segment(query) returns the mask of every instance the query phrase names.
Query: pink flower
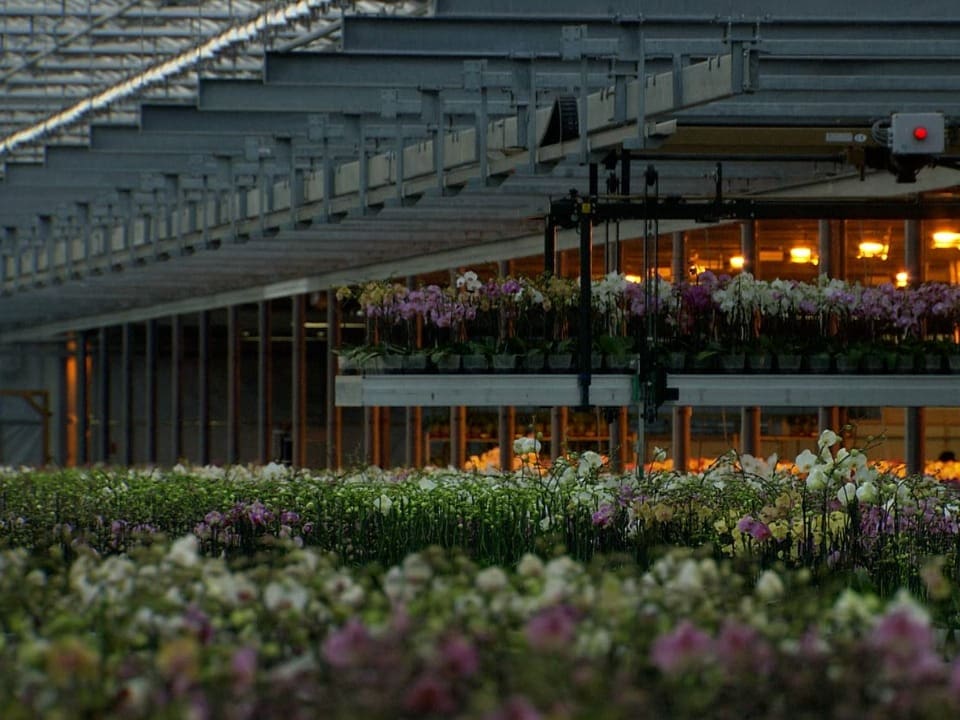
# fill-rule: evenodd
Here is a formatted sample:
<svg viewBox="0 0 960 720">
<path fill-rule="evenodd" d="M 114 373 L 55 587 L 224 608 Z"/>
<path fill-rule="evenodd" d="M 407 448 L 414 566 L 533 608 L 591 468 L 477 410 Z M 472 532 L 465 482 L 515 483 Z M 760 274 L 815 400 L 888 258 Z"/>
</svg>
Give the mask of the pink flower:
<svg viewBox="0 0 960 720">
<path fill-rule="evenodd" d="M 772 669 L 773 654 L 769 645 L 753 627 L 729 619 L 723 626 L 713 645 L 718 660 L 723 667 L 732 672 L 743 671 L 767 673 Z"/>
<path fill-rule="evenodd" d="M 357 664 L 370 650 L 371 638 L 365 626 L 359 621 L 355 619 L 350 619 L 345 626 L 329 635 L 324 642 L 322 648 L 323 657 L 334 667 L 346 667 Z"/>
<path fill-rule="evenodd" d="M 486 716 L 484 720 L 540 720 L 542 715 L 531 702 L 522 696 L 513 696 L 500 708 Z"/>
<path fill-rule="evenodd" d="M 437 678 L 427 675 L 422 675 L 408 691 L 404 700 L 404 708 L 413 713 L 423 715 L 435 715 L 450 714 L 456 710 L 456 702 L 448 687 Z"/>
<path fill-rule="evenodd" d="M 474 646 L 466 639 L 458 635 L 454 635 L 445 640 L 442 644 L 440 650 L 443 668 L 455 677 L 468 677 L 474 675 L 479 669 L 479 656 Z"/>
<path fill-rule="evenodd" d="M 232 655 L 230 663 L 231 672 L 233 677 L 235 689 L 242 690 L 253 685 L 255 679 L 257 667 L 257 654 L 255 649 L 249 646 L 245 646 L 237 649 Z"/>
<path fill-rule="evenodd" d="M 566 606 L 555 606 L 540 612 L 529 620 L 525 629 L 526 638 L 530 646 L 539 650 L 551 650 L 560 649 L 570 644 L 574 638 L 575 630 L 575 621 L 573 615 L 573 609 Z"/>
<path fill-rule="evenodd" d="M 761 521 L 755 520 L 751 515 L 746 515 L 737 523 L 737 529 L 741 532 L 749 535 L 756 540 L 763 541 L 770 539 L 772 537 L 772 533 L 767 525 Z"/>
<path fill-rule="evenodd" d="M 698 629 L 690 622 L 685 620 L 681 623 L 671 632 L 661 635 L 654 641 L 651 651 L 651 660 L 654 665 L 663 672 L 668 673 L 680 671 L 701 661 L 711 649 L 711 639 L 706 633 Z"/>
</svg>

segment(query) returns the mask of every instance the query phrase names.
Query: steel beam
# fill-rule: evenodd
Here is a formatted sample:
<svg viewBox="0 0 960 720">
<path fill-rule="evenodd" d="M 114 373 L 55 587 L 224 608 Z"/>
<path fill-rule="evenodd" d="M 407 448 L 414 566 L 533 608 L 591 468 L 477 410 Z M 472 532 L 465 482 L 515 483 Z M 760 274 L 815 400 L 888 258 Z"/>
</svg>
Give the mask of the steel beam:
<svg viewBox="0 0 960 720">
<path fill-rule="evenodd" d="M 342 426 L 342 413 L 335 400 L 338 359 L 335 351 L 341 344 L 340 314 L 335 292 L 331 289 L 326 291 L 326 319 L 327 325 L 326 360 L 327 368 L 325 390 L 326 460 L 326 469 L 336 469 L 342 465 L 341 450 Z"/>
</svg>

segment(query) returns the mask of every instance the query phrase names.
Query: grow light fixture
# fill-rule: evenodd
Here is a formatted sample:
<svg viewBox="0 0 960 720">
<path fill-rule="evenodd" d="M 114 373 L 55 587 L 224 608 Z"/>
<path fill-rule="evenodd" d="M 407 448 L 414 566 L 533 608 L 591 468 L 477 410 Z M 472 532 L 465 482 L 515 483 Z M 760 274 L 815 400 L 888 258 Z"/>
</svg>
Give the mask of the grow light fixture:
<svg viewBox="0 0 960 720">
<path fill-rule="evenodd" d="M 932 237 L 933 241 L 933 247 L 937 249 L 945 249 L 956 248 L 960 249 L 960 233 L 952 231 L 942 230 L 933 233 Z"/>
<path fill-rule="evenodd" d="M 790 263 L 802 264 L 814 263 L 813 252 L 811 248 L 806 246 L 796 246 L 789 249 Z"/>
<path fill-rule="evenodd" d="M 903 288 L 907 287 L 909 280 L 909 274 L 905 271 L 900 271 L 895 276 L 895 286 L 899 288 Z"/>
<path fill-rule="evenodd" d="M 861 241 L 858 247 L 859 250 L 858 259 L 871 258 L 878 258 L 885 261 L 888 257 L 889 245 L 878 241 Z"/>
<path fill-rule="evenodd" d="M 729 264 L 731 269 L 738 270 L 742 270 L 745 264 L 745 257 L 741 255 L 737 255 L 729 258 Z"/>
</svg>

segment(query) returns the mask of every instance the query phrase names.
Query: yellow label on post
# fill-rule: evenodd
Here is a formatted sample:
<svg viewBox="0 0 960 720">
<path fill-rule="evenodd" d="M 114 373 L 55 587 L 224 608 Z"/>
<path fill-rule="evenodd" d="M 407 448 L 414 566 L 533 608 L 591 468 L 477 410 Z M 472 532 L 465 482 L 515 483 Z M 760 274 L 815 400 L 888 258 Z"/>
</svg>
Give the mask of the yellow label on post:
<svg viewBox="0 0 960 720">
<path fill-rule="evenodd" d="M 591 203 L 587 202 L 581 203 L 581 214 L 591 214 L 592 210 Z"/>
</svg>

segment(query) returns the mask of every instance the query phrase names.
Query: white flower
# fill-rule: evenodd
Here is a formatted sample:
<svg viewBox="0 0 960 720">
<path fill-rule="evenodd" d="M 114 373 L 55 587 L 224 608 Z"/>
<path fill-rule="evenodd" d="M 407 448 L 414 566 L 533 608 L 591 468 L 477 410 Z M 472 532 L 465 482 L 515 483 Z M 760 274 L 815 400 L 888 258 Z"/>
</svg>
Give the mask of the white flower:
<svg viewBox="0 0 960 720">
<path fill-rule="evenodd" d="M 527 553 L 523 555 L 517 567 L 517 573 L 522 577 L 538 577 L 542 575 L 544 571 L 544 565 L 541 559 L 531 553 Z"/>
<path fill-rule="evenodd" d="M 822 432 L 818 440 L 818 446 L 821 450 L 827 448 L 831 447 L 839 441 L 837 434 L 831 430 L 827 429 Z"/>
<path fill-rule="evenodd" d="M 430 565 L 424 559 L 421 555 L 415 553 L 407 556 L 403 562 L 403 577 L 408 583 L 421 584 L 425 584 L 433 575 L 433 571 Z"/>
<path fill-rule="evenodd" d="M 772 570 L 767 570 L 760 575 L 757 581 L 755 590 L 758 597 L 765 602 L 772 602 L 782 597 L 784 590 L 784 586 L 782 580 L 776 572 Z"/>
<path fill-rule="evenodd" d="M 173 543 L 170 548 L 166 556 L 169 561 L 177 565 L 184 567 L 191 567 L 196 565 L 199 560 L 198 556 L 199 542 L 197 538 L 193 535 L 186 535 Z"/>
<path fill-rule="evenodd" d="M 500 567 L 493 566 L 480 571 L 475 578 L 475 584 L 478 590 L 485 593 L 492 594 L 500 591 L 507 587 L 508 583 L 508 579 L 504 571 Z"/>
<path fill-rule="evenodd" d="M 848 504 L 854 501 L 857 497 L 857 486 L 851 482 L 847 482 L 844 486 L 840 488 L 837 494 L 837 497 L 840 503 L 844 504 Z"/>
<path fill-rule="evenodd" d="M 529 437 L 520 437 L 515 440 L 513 445 L 514 453 L 518 455 L 524 455 L 532 453 L 538 454 L 541 449 L 541 443 L 537 439 Z"/>
<path fill-rule="evenodd" d="M 806 484 L 808 489 L 815 492 L 824 489 L 827 484 L 827 476 L 819 466 L 815 466 L 810 471 L 806 480 Z"/>
<path fill-rule="evenodd" d="M 666 460 L 667 456 L 667 451 L 655 445 L 653 455 L 653 462 L 662 462 Z"/>
<path fill-rule="evenodd" d="M 427 477 L 422 477 L 418 482 L 419 488 L 423 490 L 428 491 L 435 489 L 437 486 L 436 482 L 431 479 Z"/>
<path fill-rule="evenodd" d="M 273 612 L 284 610 L 295 610 L 302 611 L 308 600 L 308 592 L 303 586 L 290 578 L 286 578 L 281 582 L 270 582 L 264 590 L 263 600 L 266 607 Z"/>
<path fill-rule="evenodd" d="M 800 453 L 795 460 L 795 465 L 800 473 L 809 473 L 818 461 L 818 456 L 808 449 Z"/>
<path fill-rule="evenodd" d="M 390 497 L 383 493 L 378 499 L 374 501 L 374 507 L 380 512 L 385 515 L 389 513 L 392 507 L 393 503 Z"/>
<path fill-rule="evenodd" d="M 878 498 L 878 494 L 877 489 L 873 482 L 867 481 L 861 484 L 856 490 L 856 496 L 860 502 L 867 503 L 875 503 Z"/>
</svg>

